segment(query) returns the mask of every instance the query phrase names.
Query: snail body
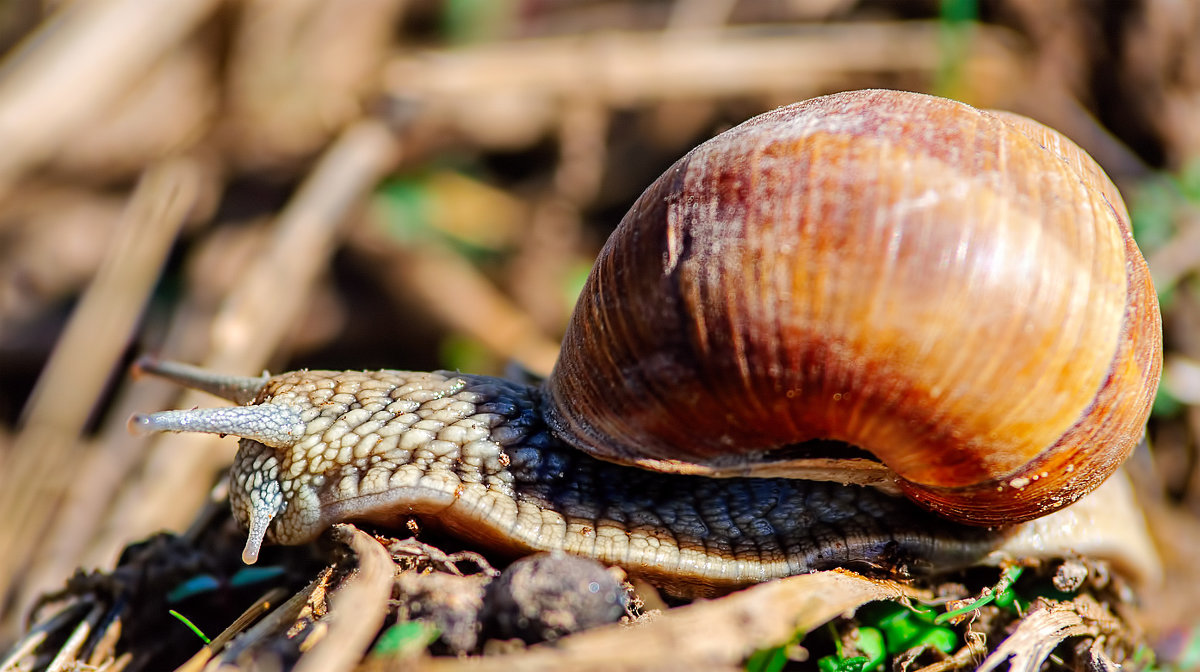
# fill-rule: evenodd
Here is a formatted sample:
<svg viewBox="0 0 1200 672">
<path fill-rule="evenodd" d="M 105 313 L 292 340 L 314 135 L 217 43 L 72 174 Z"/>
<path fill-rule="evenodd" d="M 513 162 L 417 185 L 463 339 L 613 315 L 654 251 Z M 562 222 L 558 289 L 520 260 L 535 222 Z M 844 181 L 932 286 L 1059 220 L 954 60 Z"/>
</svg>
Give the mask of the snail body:
<svg viewBox="0 0 1200 672">
<path fill-rule="evenodd" d="M 243 406 L 136 416 L 133 425 L 150 430 L 216 432 L 244 437 L 230 477 L 233 512 L 251 531 L 244 558 L 253 562 L 262 539 L 302 544 L 339 519 L 387 523 L 413 514 L 511 553 L 558 548 L 594 556 L 691 592 L 855 562 L 909 568 L 962 566 L 990 554 L 1010 532 L 984 529 L 1033 519 L 1064 507 L 1100 485 L 1128 455 L 1141 436 L 1161 367 L 1161 331 L 1155 294 L 1115 187 L 1088 156 L 1057 133 L 1026 119 L 918 94 L 863 90 L 813 99 L 757 117 L 692 150 L 642 195 L 602 251 L 568 328 L 556 369 L 541 387 L 526 387 L 492 378 L 441 372 L 296 372 L 270 378 L 217 379 L 174 364 L 146 368 L 223 395 Z M 814 441 L 852 453 L 857 476 L 798 445 Z M 774 477 L 816 474 L 833 481 L 876 482 L 918 504 L 866 488 Z"/>
</svg>

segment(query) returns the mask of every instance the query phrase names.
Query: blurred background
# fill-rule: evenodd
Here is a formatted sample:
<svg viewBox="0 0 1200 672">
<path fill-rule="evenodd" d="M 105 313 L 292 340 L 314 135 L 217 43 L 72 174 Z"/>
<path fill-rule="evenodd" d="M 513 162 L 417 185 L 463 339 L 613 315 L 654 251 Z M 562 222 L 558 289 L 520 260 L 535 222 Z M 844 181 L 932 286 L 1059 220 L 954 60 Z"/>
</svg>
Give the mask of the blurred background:
<svg viewBox="0 0 1200 672">
<path fill-rule="evenodd" d="M 109 567 L 122 547 L 157 530 L 185 528 L 232 457 L 235 441 L 193 436 L 134 437 L 124 427 L 131 412 L 214 404 L 156 381 L 130 382 L 128 364 L 144 352 L 240 375 L 299 368 L 451 368 L 497 374 L 512 362 L 537 375 L 550 371 L 570 308 L 598 248 L 642 189 L 693 145 L 757 113 L 788 102 L 840 90 L 880 86 L 928 92 L 1030 115 L 1075 139 L 1101 163 L 1122 189 L 1163 303 L 1168 365 L 1150 430 L 1154 450 L 1133 464 L 1172 578 L 1167 590 L 1145 599 L 1143 623 L 1166 655 L 1194 643 L 1199 535 L 1200 269 L 1200 3 L 1181 0 L 280 0 L 4 0 L 0 5 L 0 425 L 0 649 L 13 638 L 31 597 L 60 585 L 78 567 Z"/>
</svg>

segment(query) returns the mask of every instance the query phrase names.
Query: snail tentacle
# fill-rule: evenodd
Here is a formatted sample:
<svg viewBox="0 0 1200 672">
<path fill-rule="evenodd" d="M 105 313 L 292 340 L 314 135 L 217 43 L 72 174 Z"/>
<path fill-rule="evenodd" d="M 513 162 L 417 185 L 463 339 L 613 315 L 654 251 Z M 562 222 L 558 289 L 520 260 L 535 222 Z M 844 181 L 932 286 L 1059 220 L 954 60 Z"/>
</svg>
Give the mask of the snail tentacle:
<svg viewBox="0 0 1200 672">
<path fill-rule="evenodd" d="M 249 566 L 256 563 L 271 522 L 284 508 L 284 502 L 278 480 L 271 478 L 264 478 L 248 490 L 248 515 L 249 519 L 247 539 L 242 555 L 243 562 Z"/>
<path fill-rule="evenodd" d="M 248 404 L 254 400 L 265 381 L 270 377 L 266 374 L 258 377 L 239 376 L 222 374 L 179 362 L 164 360 L 151 356 L 142 356 L 133 366 L 134 373 L 148 373 L 172 381 L 190 388 L 205 392 L 240 405 Z"/>
<path fill-rule="evenodd" d="M 288 448 L 304 435 L 306 426 L 298 409 L 280 404 L 165 411 L 147 414 L 136 414 L 129 419 L 128 426 L 133 433 L 158 432 L 190 432 L 232 435 L 256 441 L 277 448 Z"/>
</svg>

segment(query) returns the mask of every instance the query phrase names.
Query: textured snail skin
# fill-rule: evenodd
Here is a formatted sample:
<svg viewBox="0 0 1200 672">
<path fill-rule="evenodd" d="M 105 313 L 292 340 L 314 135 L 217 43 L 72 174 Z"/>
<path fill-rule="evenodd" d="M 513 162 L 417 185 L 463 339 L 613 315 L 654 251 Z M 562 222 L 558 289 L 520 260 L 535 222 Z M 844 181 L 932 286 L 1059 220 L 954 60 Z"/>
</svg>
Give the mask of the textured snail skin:
<svg viewBox="0 0 1200 672">
<path fill-rule="evenodd" d="M 367 372 L 299 371 L 263 381 L 253 405 L 204 410 L 230 427 L 192 426 L 188 429 L 266 437 L 274 446 L 243 438 L 231 472 L 232 513 L 251 532 L 246 559 L 254 562 L 261 537 L 284 545 L 309 542 L 334 523 L 349 520 L 396 526 L 409 515 L 514 558 L 535 550 L 560 549 L 612 563 L 681 595 L 713 594 L 768 579 L 839 566 L 918 574 L 964 567 L 980 561 L 1003 542 L 1007 533 L 951 524 L 903 499 L 866 488 L 792 479 L 712 478 L 657 473 L 600 461 L 562 444 L 548 432 L 541 418 L 537 389 L 485 376 L 384 370 Z M 134 418 L 144 429 L 161 429 L 174 412 Z"/>
</svg>

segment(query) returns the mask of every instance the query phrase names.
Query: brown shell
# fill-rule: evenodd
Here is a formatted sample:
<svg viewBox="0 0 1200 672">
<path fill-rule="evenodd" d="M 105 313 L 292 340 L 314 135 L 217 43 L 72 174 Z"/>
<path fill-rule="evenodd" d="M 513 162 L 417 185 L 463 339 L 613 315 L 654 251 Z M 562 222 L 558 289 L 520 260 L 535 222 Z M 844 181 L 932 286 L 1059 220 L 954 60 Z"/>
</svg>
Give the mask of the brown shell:
<svg viewBox="0 0 1200 672">
<path fill-rule="evenodd" d="M 1156 297 L 1117 190 L 1091 158 L 1065 137 L 1028 119 L 920 94 L 876 90 L 843 93 L 805 101 L 757 117 L 695 148 L 643 193 L 605 246 L 582 294 L 547 391 L 547 417 L 557 435 L 599 457 L 619 462 L 730 467 L 771 461 L 799 442 L 827 438 L 863 447 L 894 471 L 907 495 L 950 518 L 987 526 L 1030 519 L 1072 503 L 1110 475 L 1140 439 L 1161 368 L 1161 327 Z"/>
</svg>

